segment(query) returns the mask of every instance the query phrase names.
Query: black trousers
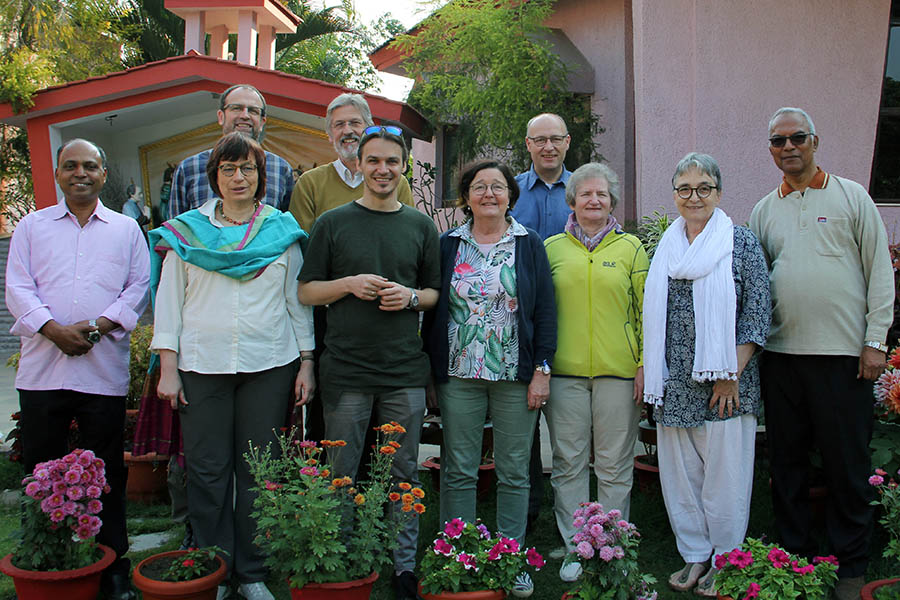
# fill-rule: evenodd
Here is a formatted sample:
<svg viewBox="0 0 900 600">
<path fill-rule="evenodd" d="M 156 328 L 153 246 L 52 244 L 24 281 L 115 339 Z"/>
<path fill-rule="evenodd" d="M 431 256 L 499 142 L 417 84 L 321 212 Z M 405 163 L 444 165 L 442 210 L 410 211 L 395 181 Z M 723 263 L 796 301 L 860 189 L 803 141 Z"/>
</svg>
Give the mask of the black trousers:
<svg viewBox="0 0 900 600">
<path fill-rule="evenodd" d="M 867 480 L 871 470 L 869 445 L 873 428 L 873 382 L 857 378 L 858 358 L 850 356 L 796 355 L 764 352 L 761 361 L 761 382 L 772 479 L 773 506 L 777 528 L 788 551 L 809 557 L 816 553 L 817 543 L 810 525 L 810 512 L 807 499 L 810 470 L 809 451 L 815 447 L 820 451 L 828 493 L 826 511 L 826 536 L 831 550 L 840 562 L 839 577 L 864 576 L 868 561 L 874 510 L 869 504 L 873 496 Z"/>
<path fill-rule="evenodd" d="M 106 571 L 127 574 L 130 569 L 130 561 L 123 556 L 128 550 L 125 507 L 127 472 L 123 459 L 124 445 L 125 396 L 105 396 L 65 390 L 38 391 L 19 390 L 21 416 L 18 424 L 22 434 L 23 464 L 29 474 L 38 463 L 61 457 L 68 453 L 68 431 L 73 417 L 77 421 L 81 448 L 90 450 L 105 462 L 105 473 L 111 492 L 100 497 L 103 507 L 99 516 L 103 524 L 95 540 L 114 549 L 118 558 Z"/>
</svg>

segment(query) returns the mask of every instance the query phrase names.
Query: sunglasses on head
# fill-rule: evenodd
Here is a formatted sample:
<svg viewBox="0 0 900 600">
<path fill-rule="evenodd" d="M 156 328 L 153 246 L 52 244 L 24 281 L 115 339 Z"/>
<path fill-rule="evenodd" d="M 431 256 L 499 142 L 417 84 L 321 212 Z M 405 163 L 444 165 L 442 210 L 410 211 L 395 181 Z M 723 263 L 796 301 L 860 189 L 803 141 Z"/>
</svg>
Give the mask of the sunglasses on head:
<svg viewBox="0 0 900 600">
<path fill-rule="evenodd" d="M 793 146 L 798 146 L 803 145 L 809 136 L 813 136 L 816 134 L 800 132 L 801 133 L 796 133 L 789 136 L 781 136 L 779 135 L 770 137 L 769 142 L 771 146 L 778 148 L 784 147 L 789 138 Z"/>
<path fill-rule="evenodd" d="M 375 125 L 368 127 L 364 130 L 363 135 L 375 134 L 379 133 L 383 131 L 389 134 L 402 137 L 403 133 L 401 129 L 395 126 Z"/>
</svg>

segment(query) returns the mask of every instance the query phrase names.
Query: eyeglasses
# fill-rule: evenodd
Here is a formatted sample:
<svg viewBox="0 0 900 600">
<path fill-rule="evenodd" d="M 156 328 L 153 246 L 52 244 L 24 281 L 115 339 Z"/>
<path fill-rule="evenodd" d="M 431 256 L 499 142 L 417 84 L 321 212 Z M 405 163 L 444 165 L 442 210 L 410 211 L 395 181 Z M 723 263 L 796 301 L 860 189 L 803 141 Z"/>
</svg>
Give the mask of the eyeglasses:
<svg viewBox="0 0 900 600">
<path fill-rule="evenodd" d="M 695 191 L 699 199 L 704 199 L 710 196 L 713 190 L 720 189 L 716 186 L 707 184 L 702 184 L 696 187 L 682 186 L 673 189 L 681 199 L 689 200 Z"/>
<path fill-rule="evenodd" d="M 225 177 L 233 177 L 239 168 L 242 174 L 247 177 L 257 174 L 257 164 L 251 163 L 245 163 L 239 166 L 231 165 L 233 164 L 219 165 L 218 169 Z"/>
<path fill-rule="evenodd" d="M 783 136 L 779 135 L 770 137 L 769 142 L 772 147 L 780 148 L 785 146 L 787 140 L 790 139 L 793 146 L 800 146 L 804 144 L 808 137 L 815 136 L 815 133 L 808 133 L 800 132 L 787 136 Z"/>
<path fill-rule="evenodd" d="M 379 133 L 383 131 L 389 134 L 402 137 L 403 131 L 399 127 L 393 126 L 389 126 L 376 125 L 365 128 L 363 135 L 375 134 Z"/>
<path fill-rule="evenodd" d="M 481 183 L 470 186 L 470 195 L 481 196 L 485 194 L 488 188 L 496 195 L 504 193 L 508 190 L 508 186 L 498 183 L 491 184 L 490 186 Z"/>
<path fill-rule="evenodd" d="M 568 134 L 566 135 L 556 135 L 547 137 L 543 136 L 534 137 L 526 136 L 526 138 L 530 140 L 539 147 L 544 147 L 549 139 L 553 146 L 558 147 L 562 145 L 566 141 Z"/>
<path fill-rule="evenodd" d="M 242 113 L 245 109 L 251 116 L 261 117 L 264 113 L 264 109 L 260 107 L 243 105 L 243 104 L 232 103 L 226 105 L 224 109 L 226 112 L 235 113 Z"/>
</svg>

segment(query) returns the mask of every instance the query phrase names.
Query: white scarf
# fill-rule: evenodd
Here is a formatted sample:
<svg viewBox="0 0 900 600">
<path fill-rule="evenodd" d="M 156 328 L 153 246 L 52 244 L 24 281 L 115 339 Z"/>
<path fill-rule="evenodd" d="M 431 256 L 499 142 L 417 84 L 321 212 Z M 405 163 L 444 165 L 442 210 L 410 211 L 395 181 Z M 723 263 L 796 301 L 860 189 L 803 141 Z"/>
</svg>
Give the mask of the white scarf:
<svg viewBox="0 0 900 600">
<path fill-rule="evenodd" d="M 682 217 L 677 218 L 662 236 L 653 258 L 645 285 L 643 311 L 645 402 L 661 405 L 665 383 L 669 375 L 665 357 L 668 289 L 668 278 L 692 280 L 695 333 L 694 361 L 691 378 L 699 382 L 721 379 L 736 379 L 737 361 L 735 338 L 736 320 L 736 294 L 732 269 L 733 243 L 733 222 L 721 209 L 716 208 L 704 228 L 692 243 L 688 242 L 685 229 L 686 223 Z"/>
</svg>

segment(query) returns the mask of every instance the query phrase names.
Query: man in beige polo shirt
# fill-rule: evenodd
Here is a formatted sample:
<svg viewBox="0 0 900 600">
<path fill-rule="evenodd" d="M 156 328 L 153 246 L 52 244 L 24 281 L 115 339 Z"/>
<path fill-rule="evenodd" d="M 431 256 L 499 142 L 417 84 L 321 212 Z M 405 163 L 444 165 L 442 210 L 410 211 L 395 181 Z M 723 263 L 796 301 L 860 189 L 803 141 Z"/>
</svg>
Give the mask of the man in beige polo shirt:
<svg viewBox="0 0 900 600">
<path fill-rule="evenodd" d="M 772 480 L 773 505 L 777 527 L 786 550 L 806 556 L 817 554 L 818 542 L 813 535 L 807 498 L 810 471 L 809 450 L 817 447 L 821 455 L 829 505 L 826 514 L 827 543 L 840 562 L 835 599 L 858 599 L 867 565 L 873 517 L 867 481 L 870 467 L 869 443 L 873 426 L 873 382 L 885 369 L 886 335 L 893 319 L 894 281 L 884 224 L 871 198 L 860 184 L 825 172 L 814 161 L 819 141 L 811 118 L 801 109 L 787 107 L 777 110 L 769 124 L 769 151 L 784 177 L 780 185 L 755 205 L 749 225 L 761 242 L 769 264 L 773 308 L 771 329 L 760 365 Z"/>
</svg>

